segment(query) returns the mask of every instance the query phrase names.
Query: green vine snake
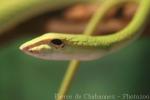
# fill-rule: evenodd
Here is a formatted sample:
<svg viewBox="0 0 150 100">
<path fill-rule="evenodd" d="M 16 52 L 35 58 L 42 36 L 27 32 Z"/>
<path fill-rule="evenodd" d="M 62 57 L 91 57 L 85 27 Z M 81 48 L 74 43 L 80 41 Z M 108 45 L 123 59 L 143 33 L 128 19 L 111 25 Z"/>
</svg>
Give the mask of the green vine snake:
<svg viewBox="0 0 150 100">
<path fill-rule="evenodd" d="M 138 9 L 136 13 L 132 20 L 127 27 L 120 31 L 109 35 L 95 36 L 76 35 L 70 34 L 54 33 L 56 32 L 47 33 L 41 36 L 27 42 L 20 46 L 20 49 L 26 53 L 35 57 L 48 60 L 69 60 L 73 59 L 82 60 L 92 60 L 97 59 L 122 47 L 126 44 L 133 40 L 139 35 L 138 33 L 141 28 L 143 26 L 150 11 L 150 1 L 148 0 L 138 0 L 139 5 Z M 57 8 L 79 2 L 78 0 L 28 0 L 30 1 L 22 0 L 14 0 L 15 2 L 10 3 L 3 0 L 1 1 L 4 6 L 0 7 L 0 11 L 2 16 L 0 16 L 0 22 L 1 20 L 0 27 L 1 25 L 0 33 L 11 27 L 16 25 L 26 19 L 49 10 L 57 9 Z M 19 5 L 21 1 L 22 5 Z M 21 15 L 16 15 L 18 13 Z M 8 8 L 9 5 L 9 10 Z"/>
</svg>

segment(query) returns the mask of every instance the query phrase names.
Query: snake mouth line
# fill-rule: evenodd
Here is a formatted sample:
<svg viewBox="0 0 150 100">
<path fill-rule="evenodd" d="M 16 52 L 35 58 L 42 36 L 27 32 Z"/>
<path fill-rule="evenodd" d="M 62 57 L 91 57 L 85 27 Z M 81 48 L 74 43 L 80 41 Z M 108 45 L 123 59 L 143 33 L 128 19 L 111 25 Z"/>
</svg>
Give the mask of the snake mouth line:
<svg viewBox="0 0 150 100">
<path fill-rule="evenodd" d="M 40 41 L 36 43 L 30 44 L 29 46 L 28 42 L 25 43 L 20 46 L 19 49 L 24 52 L 37 53 L 38 53 L 37 50 L 32 50 L 32 48 L 42 45 L 46 44 L 50 41 L 48 40 L 43 40 L 41 41 Z"/>
<path fill-rule="evenodd" d="M 25 45 L 22 45 L 18 48 L 25 53 L 30 55 L 33 54 L 38 54 L 40 53 L 36 50 L 33 50 L 31 49 L 35 47 L 33 45 L 25 47 L 23 46 Z"/>
</svg>

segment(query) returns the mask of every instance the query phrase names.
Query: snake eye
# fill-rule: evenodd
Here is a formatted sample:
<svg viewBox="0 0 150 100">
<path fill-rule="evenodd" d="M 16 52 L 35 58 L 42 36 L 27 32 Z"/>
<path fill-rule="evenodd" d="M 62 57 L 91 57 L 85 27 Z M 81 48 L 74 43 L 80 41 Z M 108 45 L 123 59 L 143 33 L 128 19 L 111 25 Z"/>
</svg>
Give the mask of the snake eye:
<svg viewBox="0 0 150 100">
<path fill-rule="evenodd" d="M 51 39 L 51 44 L 57 48 L 59 48 L 62 47 L 60 48 L 64 47 L 64 44 L 62 40 L 58 39 L 53 39 L 52 41 Z"/>
</svg>

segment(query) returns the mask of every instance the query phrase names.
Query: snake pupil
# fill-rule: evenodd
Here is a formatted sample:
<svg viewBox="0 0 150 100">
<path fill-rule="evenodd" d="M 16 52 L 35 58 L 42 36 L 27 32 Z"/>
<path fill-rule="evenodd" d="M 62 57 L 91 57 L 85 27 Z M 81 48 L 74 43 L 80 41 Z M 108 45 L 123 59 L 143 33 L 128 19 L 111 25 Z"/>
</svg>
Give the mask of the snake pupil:
<svg viewBox="0 0 150 100">
<path fill-rule="evenodd" d="M 62 45 L 64 43 L 59 39 L 53 39 L 51 42 L 56 45 Z"/>
</svg>

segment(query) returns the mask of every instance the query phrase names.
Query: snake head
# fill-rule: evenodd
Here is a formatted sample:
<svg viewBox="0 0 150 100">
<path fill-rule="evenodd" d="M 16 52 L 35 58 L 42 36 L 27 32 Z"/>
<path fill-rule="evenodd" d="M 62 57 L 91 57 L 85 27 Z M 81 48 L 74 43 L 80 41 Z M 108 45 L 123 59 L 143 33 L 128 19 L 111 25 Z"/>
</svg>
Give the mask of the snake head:
<svg viewBox="0 0 150 100">
<path fill-rule="evenodd" d="M 48 60 L 69 60 L 73 59 L 82 60 L 89 60 L 97 58 L 97 56 L 99 56 L 99 54 L 96 54 L 98 53 L 94 51 L 96 50 L 92 48 L 85 47 L 81 44 L 82 45 L 75 45 L 80 41 L 76 40 L 76 37 L 78 36 L 74 35 L 63 34 L 53 33 L 48 33 L 46 34 L 41 36 L 27 42 L 20 46 L 20 50 L 24 52 L 29 55 L 34 56 L 34 57 L 43 59 Z M 98 52 L 101 50 L 97 50 Z"/>
<path fill-rule="evenodd" d="M 63 59 L 64 57 L 64 55 L 62 55 L 64 50 L 65 50 L 65 45 L 66 45 L 64 37 L 62 37 L 61 35 L 53 34 L 49 34 L 51 33 L 47 34 L 46 34 L 36 38 L 25 43 L 20 46 L 20 50 L 29 55 L 39 58 L 48 60 L 52 60 L 50 59 L 54 60 L 57 59 L 55 60 Z"/>
</svg>

